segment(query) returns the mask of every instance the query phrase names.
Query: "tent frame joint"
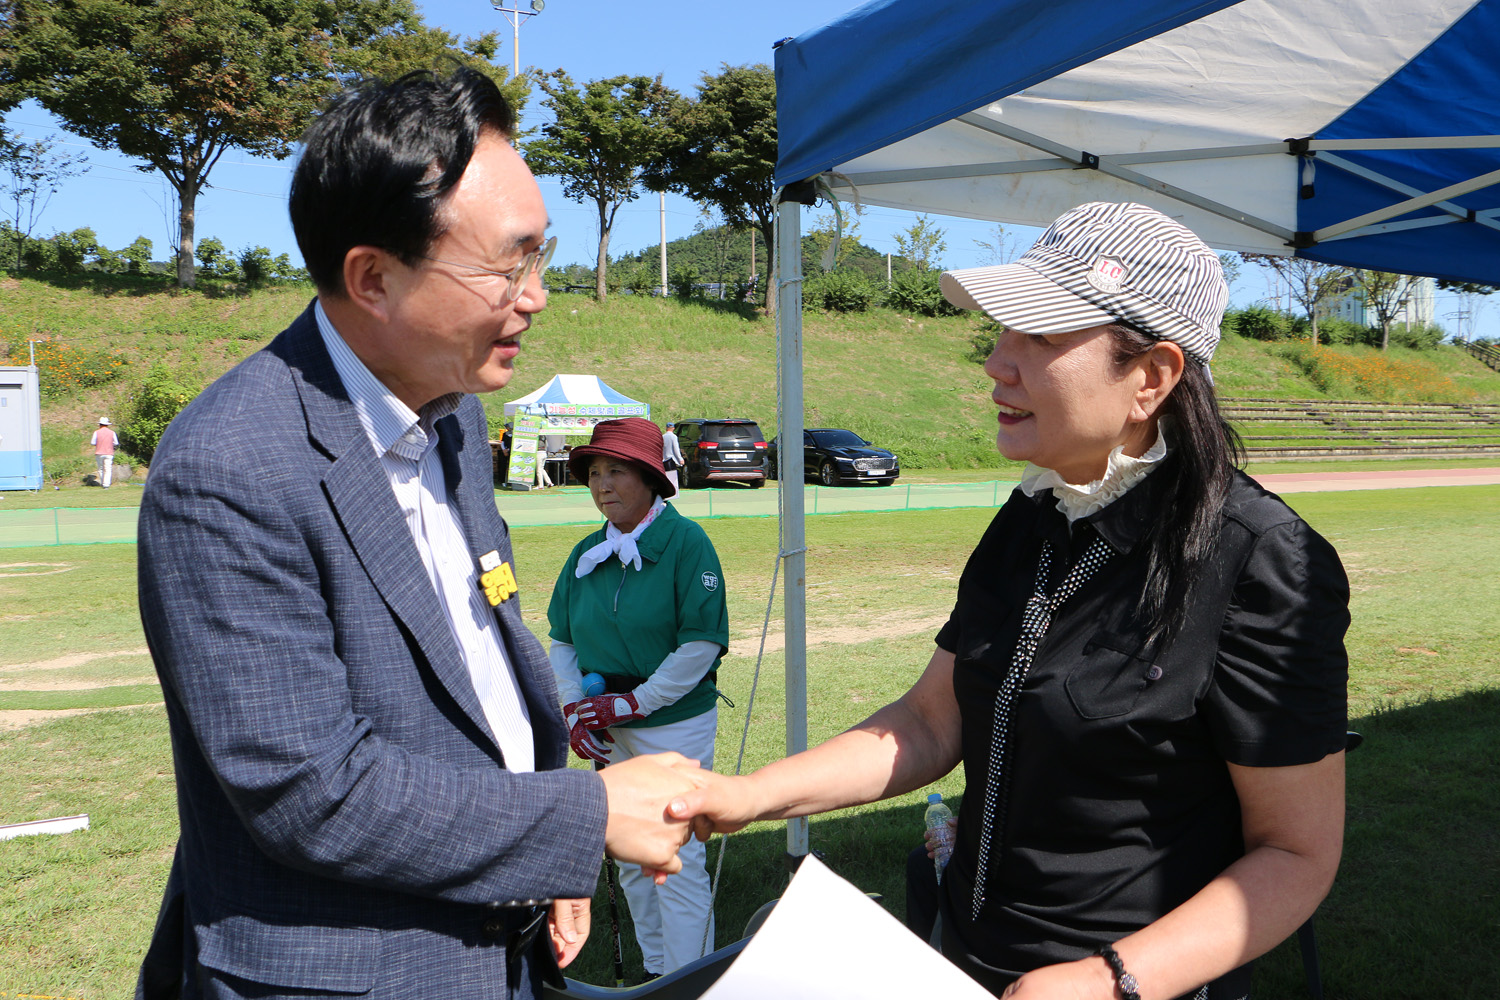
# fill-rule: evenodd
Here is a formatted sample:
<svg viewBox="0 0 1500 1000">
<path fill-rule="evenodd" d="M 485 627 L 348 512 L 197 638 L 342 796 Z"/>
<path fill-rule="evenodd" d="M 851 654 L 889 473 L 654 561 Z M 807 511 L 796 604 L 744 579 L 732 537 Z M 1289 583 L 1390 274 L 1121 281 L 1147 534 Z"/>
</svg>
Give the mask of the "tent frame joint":
<svg viewBox="0 0 1500 1000">
<path fill-rule="evenodd" d="M 1310 248 L 1317 245 L 1318 241 L 1314 231 L 1296 231 L 1287 245 L 1299 250 Z"/>
<path fill-rule="evenodd" d="M 816 187 L 816 178 L 810 178 L 804 180 L 787 184 L 782 189 L 777 203 L 795 202 L 802 205 L 810 206 L 815 205 L 818 199 Z"/>
<path fill-rule="evenodd" d="M 1079 164 L 1080 168 L 1097 170 L 1100 166 L 1100 156 L 1086 151 L 1080 151 Z"/>
<path fill-rule="evenodd" d="M 1305 137 L 1301 138 L 1289 138 L 1285 140 L 1288 154 L 1298 156 L 1307 155 L 1311 152 L 1310 145 L 1312 141 L 1312 137 Z"/>
</svg>

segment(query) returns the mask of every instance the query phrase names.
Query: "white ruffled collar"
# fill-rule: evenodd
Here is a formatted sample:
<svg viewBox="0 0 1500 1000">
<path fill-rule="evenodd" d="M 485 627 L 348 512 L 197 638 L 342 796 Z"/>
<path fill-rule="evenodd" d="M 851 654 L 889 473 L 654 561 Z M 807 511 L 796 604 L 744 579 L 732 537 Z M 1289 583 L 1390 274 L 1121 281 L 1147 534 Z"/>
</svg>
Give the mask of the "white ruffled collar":
<svg viewBox="0 0 1500 1000">
<path fill-rule="evenodd" d="M 1156 441 L 1141 457 L 1126 456 L 1121 445 L 1112 450 L 1108 457 L 1107 469 L 1103 477 L 1091 483 L 1078 485 L 1068 483 L 1054 470 L 1027 464 L 1019 488 L 1029 497 L 1051 488 L 1058 507 L 1070 523 L 1104 508 L 1127 492 L 1153 470 L 1168 453 L 1169 445 L 1166 432 L 1171 418 L 1164 416 L 1158 422 Z"/>
</svg>

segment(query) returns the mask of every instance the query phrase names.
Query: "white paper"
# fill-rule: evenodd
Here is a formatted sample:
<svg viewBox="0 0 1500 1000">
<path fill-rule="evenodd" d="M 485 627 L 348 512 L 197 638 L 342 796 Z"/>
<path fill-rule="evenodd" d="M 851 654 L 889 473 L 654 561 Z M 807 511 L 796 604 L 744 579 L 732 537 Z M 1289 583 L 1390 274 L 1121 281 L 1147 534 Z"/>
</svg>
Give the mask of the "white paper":
<svg viewBox="0 0 1500 1000">
<path fill-rule="evenodd" d="M 28 835 L 49 834 L 61 834 L 89 828 L 89 818 L 87 814 L 39 820 L 0 826 L 0 841 Z"/>
<path fill-rule="evenodd" d="M 839 998 L 910 1000 L 923 996 L 957 1000 L 993 1000 L 992 995 L 909 930 L 874 901 L 810 855 L 805 857 L 785 894 L 742 953 L 700 1000 L 833 1000 Z"/>
</svg>

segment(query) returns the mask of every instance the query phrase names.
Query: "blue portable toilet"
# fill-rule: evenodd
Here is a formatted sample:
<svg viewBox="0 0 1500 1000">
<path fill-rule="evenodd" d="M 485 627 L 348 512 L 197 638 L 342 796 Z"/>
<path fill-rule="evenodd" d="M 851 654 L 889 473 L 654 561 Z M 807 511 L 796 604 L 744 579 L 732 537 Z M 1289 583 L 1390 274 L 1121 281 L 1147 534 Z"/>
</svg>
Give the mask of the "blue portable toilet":
<svg viewBox="0 0 1500 1000">
<path fill-rule="evenodd" d="M 39 375 L 36 366 L 0 366 L 0 490 L 41 490 L 43 483 L 40 416 Z"/>
</svg>

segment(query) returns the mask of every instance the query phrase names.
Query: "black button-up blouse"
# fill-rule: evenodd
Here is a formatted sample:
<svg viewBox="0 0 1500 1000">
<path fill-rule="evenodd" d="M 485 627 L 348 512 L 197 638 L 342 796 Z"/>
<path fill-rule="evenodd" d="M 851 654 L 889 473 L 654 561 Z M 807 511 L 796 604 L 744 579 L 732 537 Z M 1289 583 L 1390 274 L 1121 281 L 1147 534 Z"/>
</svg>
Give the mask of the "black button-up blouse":
<svg viewBox="0 0 1500 1000">
<path fill-rule="evenodd" d="M 1238 803 L 1225 763 L 1268 767 L 1311 763 L 1344 747 L 1346 724 L 1348 582 L 1334 549 L 1274 495 L 1237 472 L 1224 514 L 1218 551 L 1190 596 L 1185 625 L 1166 648 L 1147 648 L 1136 607 L 1146 571 L 1144 536 L 1153 519 L 1176 516 L 1162 495 L 1163 477 L 1154 472 L 1120 499 L 1069 527 L 1049 490 L 1030 498 L 1017 490 L 997 514 L 962 574 L 956 605 L 936 644 L 956 655 L 954 686 L 962 717 L 965 791 L 954 858 L 944 879 L 945 917 L 974 958 L 1011 976 L 1054 962 L 1075 960 L 1146 925 L 1188 899 L 1243 853 Z M 999 764 L 991 768 L 996 693 L 1011 664 L 1023 607 L 1035 588 L 1041 542 L 1050 538 L 1054 555 L 1049 592 L 1094 538 L 1102 536 L 1114 551 L 1108 562 L 1057 610 L 1020 689 Z M 993 817 L 988 868 L 976 921 L 972 899 L 980 832 L 992 774 L 1009 784 Z"/>
</svg>

